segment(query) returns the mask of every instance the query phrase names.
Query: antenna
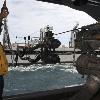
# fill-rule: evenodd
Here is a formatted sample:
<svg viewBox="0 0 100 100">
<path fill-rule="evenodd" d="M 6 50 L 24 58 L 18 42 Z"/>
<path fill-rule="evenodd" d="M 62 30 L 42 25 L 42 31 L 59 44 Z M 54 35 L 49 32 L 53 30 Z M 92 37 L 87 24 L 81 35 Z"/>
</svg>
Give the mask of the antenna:
<svg viewBox="0 0 100 100">
<path fill-rule="evenodd" d="M 6 7 L 6 0 L 5 0 L 3 6 L 4 7 Z"/>
<path fill-rule="evenodd" d="M 8 9 L 6 5 L 6 0 L 4 0 L 3 7 L 1 8 L 1 12 L 3 12 L 5 10 L 6 13 L 9 13 Z"/>
<path fill-rule="evenodd" d="M 76 35 L 75 32 L 76 34 L 76 29 L 77 29 L 79 25 L 78 21 L 75 26 L 74 26 L 72 31 L 71 32 L 71 36 L 69 44 L 70 49 L 71 47 L 72 49 L 75 45 L 74 46 L 75 42 Z"/>
<path fill-rule="evenodd" d="M 3 4 L 3 8 L 2 6 L 1 11 L 1 13 L 3 9 L 7 8 L 6 5 L 6 0 L 5 0 Z"/>
</svg>

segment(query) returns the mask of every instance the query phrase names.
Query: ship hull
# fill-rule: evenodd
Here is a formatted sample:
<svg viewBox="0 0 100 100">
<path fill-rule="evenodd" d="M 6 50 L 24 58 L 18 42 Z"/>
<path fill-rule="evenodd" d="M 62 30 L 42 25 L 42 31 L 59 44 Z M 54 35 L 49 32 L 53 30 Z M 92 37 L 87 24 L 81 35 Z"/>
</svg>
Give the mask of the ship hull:
<svg viewBox="0 0 100 100">
<path fill-rule="evenodd" d="M 74 87 L 69 87 L 61 89 L 50 90 L 46 91 L 38 92 L 33 93 L 35 92 L 31 93 L 21 94 L 15 95 L 4 97 L 4 100 L 67 100 L 78 92 L 79 92 L 79 90 L 83 87 L 81 86 L 76 86 Z"/>
<path fill-rule="evenodd" d="M 74 55 L 59 55 L 60 59 L 60 63 L 73 63 L 73 59 L 74 61 L 73 56 Z M 16 55 L 13 55 L 9 54 L 11 55 L 6 55 L 7 57 L 8 62 L 10 66 L 15 65 L 16 64 L 15 59 Z M 32 64 L 27 60 L 21 60 L 18 56 L 18 60 L 17 65 L 27 65 L 27 66 Z M 35 57 L 35 55 L 33 54 L 28 54 L 27 57 L 29 56 L 34 59 Z M 42 64 L 41 59 L 40 61 L 35 63 L 36 64 Z M 77 58 L 79 55 L 80 54 L 76 55 L 76 60 Z M 26 55 L 25 54 L 25 56 L 26 56 Z"/>
<path fill-rule="evenodd" d="M 32 93 L 22 94 L 15 95 L 4 97 L 4 100 L 69 100 L 69 98 L 73 97 L 73 96 L 79 92 L 80 92 L 80 90 L 84 87 L 82 86 L 76 86 L 72 87 L 69 87 L 61 89 L 51 90 L 38 92 L 33 93 L 35 92 Z M 100 91 L 94 96 L 93 97 L 91 100 L 100 100 Z"/>
</svg>

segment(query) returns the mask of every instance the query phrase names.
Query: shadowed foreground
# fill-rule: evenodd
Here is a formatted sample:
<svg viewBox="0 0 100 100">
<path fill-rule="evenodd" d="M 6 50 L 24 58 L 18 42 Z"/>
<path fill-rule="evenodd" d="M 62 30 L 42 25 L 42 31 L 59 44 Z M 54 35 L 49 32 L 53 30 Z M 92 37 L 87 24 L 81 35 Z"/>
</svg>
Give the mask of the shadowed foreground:
<svg viewBox="0 0 100 100">
<path fill-rule="evenodd" d="M 4 100 L 69 100 L 69 98 L 70 98 L 79 92 L 80 92 L 80 90 L 85 86 L 74 86 L 76 87 L 71 87 L 60 89 L 46 91 L 40 92 L 31 93 L 23 94 L 16 95 L 4 97 Z M 100 91 L 91 99 L 92 100 L 100 100 Z"/>
</svg>

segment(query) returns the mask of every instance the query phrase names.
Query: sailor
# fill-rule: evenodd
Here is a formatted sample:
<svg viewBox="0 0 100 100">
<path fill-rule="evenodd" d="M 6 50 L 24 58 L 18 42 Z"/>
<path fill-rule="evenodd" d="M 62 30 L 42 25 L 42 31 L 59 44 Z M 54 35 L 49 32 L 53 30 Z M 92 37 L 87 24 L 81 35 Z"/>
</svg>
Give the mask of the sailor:
<svg viewBox="0 0 100 100">
<path fill-rule="evenodd" d="M 3 76 L 7 74 L 8 70 L 8 64 L 5 53 L 4 52 L 3 46 L 1 45 L 1 41 L 0 44 L 0 100 L 2 100 L 2 97 L 4 85 L 4 80 Z M 9 13 L 7 8 L 6 8 L 3 6 L 1 10 L 0 17 L 0 34 L 2 30 L 2 28 L 1 28 L 3 24 L 2 23 L 3 19 L 7 17 Z"/>
<path fill-rule="evenodd" d="M 97 24 L 93 24 L 89 26 L 82 27 L 81 31 L 77 34 L 76 33 L 75 48 L 80 48 L 81 52 L 82 52 L 80 56 L 79 56 L 75 62 L 75 65 L 78 72 L 83 76 L 87 76 L 86 79 L 86 81 L 84 85 L 77 94 L 76 94 L 71 98 L 68 100 L 94 100 L 95 96 L 97 96 L 100 90 L 100 59 L 98 52 L 95 51 L 98 50 L 99 50 L 100 44 L 100 30 L 99 32 L 100 26 L 98 22 Z M 77 41 L 76 43 L 77 40 L 80 44 L 77 45 Z"/>
</svg>

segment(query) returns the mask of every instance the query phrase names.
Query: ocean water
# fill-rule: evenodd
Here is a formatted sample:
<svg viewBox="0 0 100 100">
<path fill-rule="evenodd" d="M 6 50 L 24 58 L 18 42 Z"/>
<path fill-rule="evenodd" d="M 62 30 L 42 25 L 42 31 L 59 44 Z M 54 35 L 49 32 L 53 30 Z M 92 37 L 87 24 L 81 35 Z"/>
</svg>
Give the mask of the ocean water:
<svg viewBox="0 0 100 100">
<path fill-rule="evenodd" d="M 4 95 L 12 95 L 25 93 L 41 91 L 56 89 L 65 88 L 63 87 L 71 86 L 79 84 L 83 84 L 85 81 L 85 79 L 79 74 L 77 72 L 75 68 L 72 64 L 65 64 L 61 65 L 57 64 L 58 65 L 39 65 L 23 66 L 18 66 L 14 67 L 14 66 L 9 67 L 9 72 L 7 76 L 5 76 L 5 82 Z"/>
</svg>

